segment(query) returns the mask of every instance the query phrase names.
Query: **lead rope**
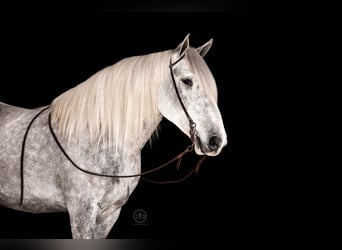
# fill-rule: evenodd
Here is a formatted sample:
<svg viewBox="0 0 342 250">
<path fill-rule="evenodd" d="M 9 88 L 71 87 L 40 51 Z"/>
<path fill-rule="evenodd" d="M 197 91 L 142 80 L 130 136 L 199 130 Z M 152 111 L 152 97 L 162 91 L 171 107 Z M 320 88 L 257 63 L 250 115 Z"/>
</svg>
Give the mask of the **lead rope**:
<svg viewBox="0 0 342 250">
<path fill-rule="evenodd" d="M 183 156 L 193 151 L 194 144 L 189 146 L 183 151 L 172 159 L 161 165 L 152 169 L 143 172 L 138 174 L 126 175 L 111 175 L 101 174 L 89 171 L 82 168 L 77 165 L 66 152 L 62 146 L 53 130 L 51 122 L 51 112 L 49 115 L 48 123 L 50 131 L 57 145 L 61 151 L 74 167 L 83 172 L 88 174 L 102 177 L 117 178 L 122 178 L 141 177 L 141 179 L 147 182 L 155 184 L 173 184 L 178 183 L 184 181 L 188 178 L 194 173 L 198 173 L 199 168 L 203 161 L 205 156 L 201 157 L 194 168 L 186 175 L 181 179 L 166 181 L 159 181 L 153 180 L 143 177 L 145 175 L 150 174 L 168 166 L 169 165 L 177 160 L 176 166 L 177 170 L 179 170 Z M 34 116 L 30 122 L 25 132 L 24 136 L 21 150 L 20 167 L 20 179 L 21 183 L 20 194 L 20 199 L 19 203 L 20 207 L 23 203 L 24 195 L 24 163 L 25 147 L 28 133 L 33 123 L 43 112 L 49 108 L 49 106 L 47 106 Z"/>
</svg>

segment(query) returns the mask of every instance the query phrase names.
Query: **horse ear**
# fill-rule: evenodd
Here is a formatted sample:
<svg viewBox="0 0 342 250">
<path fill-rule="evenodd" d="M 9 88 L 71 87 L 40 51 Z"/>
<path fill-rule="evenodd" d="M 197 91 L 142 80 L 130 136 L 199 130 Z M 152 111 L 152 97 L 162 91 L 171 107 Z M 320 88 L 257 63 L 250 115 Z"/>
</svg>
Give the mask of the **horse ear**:
<svg viewBox="0 0 342 250">
<path fill-rule="evenodd" d="M 190 46 L 189 39 L 190 34 L 187 34 L 183 41 L 180 43 L 174 51 L 177 58 L 175 59 L 177 59 L 183 56 L 189 47 Z"/>
<path fill-rule="evenodd" d="M 212 37 L 208 42 L 201 46 L 196 49 L 200 56 L 201 55 L 203 57 L 205 56 L 210 49 L 212 45 L 213 41 Z"/>
</svg>

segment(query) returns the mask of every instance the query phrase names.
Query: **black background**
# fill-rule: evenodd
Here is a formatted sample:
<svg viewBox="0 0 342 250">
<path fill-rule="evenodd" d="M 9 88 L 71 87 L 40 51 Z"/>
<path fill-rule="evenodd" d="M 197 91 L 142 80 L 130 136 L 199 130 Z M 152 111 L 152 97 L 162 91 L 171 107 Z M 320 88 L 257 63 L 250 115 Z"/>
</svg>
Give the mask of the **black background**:
<svg viewBox="0 0 342 250">
<path fill-rule="evenodd" d="M 273 222 L 269 217 L 279 204 L 272 203 L 273 196 L 265 196 L 264 176 L 266 172 L 264 165 L 269 164 L 260 159 L 267 153 L 260 150 L 262 144 L 260 135 L 257 130 L 261 117 L 256 95 L 257 89 L 251 68 L 250 58 L 253 47 L 258 38 L 252 36 L 246 1 L 202 1 L 190 4 L 165 2 L 161 4 L 151 1 L 141 4 L 126 1 L 125 3 L 69 4 L 59 4 L 39 5 L 16 3 L 2 7 L 1 28 L 1 59 L 2 63 L 0 101 L 14 105 L 30 108 L 48 104 L 58 95 L 86 79 L 97 71 L 125 57 L 175 48 L 184 38 L 190 32 L 190 44 L 195 47 L 207 42 L 211 38 L 215 39 L 213 46 L 205 58 L 216 80 L 219 94 L 219 105 L 228 135 L 229 144 L 218 157 L 205 159 L 198 175 L 180 184 L 164 186 L 145 183 L 141 181 L 122 211 L 108 238 L 198 238 L 211 236 L 236 241 L 245 237 L 252 240 L 254 234 L 267 234 L 279 218 Z M 68 214 L 62 213 L 37 215 L 19 212 L 5 208 L 0 208 L 0 238 L 62 239 L 71 237 Z M 189 140 L 173 125 L 163 119 L 159 139 L 154 142 L 152 149 L 145 147 L 142 153 L 142 169 L 146 170 L 162 163 L 181 151 L 189 144 Z M 172 168 L 152 176 L 156 179 L 171 179 L 180 177 L 199 159 L 194 155 L 189 155 L 185 161 L 184 168 L 179 174 Z M 132 217 L 136 209 L 143 209 L 147 214 L 147 222 L 142 225 L 136 223 Z"/>
</svg>

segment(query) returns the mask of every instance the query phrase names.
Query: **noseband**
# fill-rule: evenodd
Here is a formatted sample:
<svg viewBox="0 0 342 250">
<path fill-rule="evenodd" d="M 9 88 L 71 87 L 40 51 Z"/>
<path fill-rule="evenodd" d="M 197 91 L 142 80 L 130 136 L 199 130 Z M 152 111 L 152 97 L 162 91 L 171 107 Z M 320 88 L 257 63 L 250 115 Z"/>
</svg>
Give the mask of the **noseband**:
<svg viewBox="0 0 342 250">
<path fill-rule="evenodd" d="M 84 169 L 78 166 L 67 153 L 58 139 L 52 127 L 51 117 L 51 113 L 49 114 L 48 121 L 49 128 L 52 135 L 57 145 L 61 151 L 74 167 L 83 172 L 92 175 L 101 177 L 118 178 L 124 178 L 141 177 L 145 181 L 156 184 L 167 184 L 178 183 L 184 181 L 194 173 L 197 173 L 201 164 L 205 158 L 205 155 L 200 158 L 194 168 L 186 175 L 181 179 L 166 181 L 157 181 L 145 178 L 144 176 L 151 173 L 155 172 L 167 166 L 176 161 L 176 165 L 177 171 L 180 167 L 180 165 L 184 155 L 188 153 L 193 151 L 194 146 L 197 135 L 196 124 L 192 119 L 187 110 L 180 96 L 176 83 L 175 77 L 173 71 L 173 67 L 178 63 L 184 58 L 185 54 L 184 54 L 174 62 L 170 61 L 169 67 L 172 80 L 175 90 L 177 97 L 186 116 L 189 121 L 190 133 L 192 144 L 189 146 L 182 152 L 170 160 L 163 164 L 159 166 L 149 170 L 140 173 L 129 175 L 110 175 L 93 172 Z M 25 132 L 21 149 L 20 170 L 21 189 L 19 205 L 22 205 L 23 201 L 24 193 L 24 157 L 26 140 L 30 129 L 34 121 L 46 110 L 51 106 L 47 106 L 35 115 L 30 122 Z"/>
</svg>

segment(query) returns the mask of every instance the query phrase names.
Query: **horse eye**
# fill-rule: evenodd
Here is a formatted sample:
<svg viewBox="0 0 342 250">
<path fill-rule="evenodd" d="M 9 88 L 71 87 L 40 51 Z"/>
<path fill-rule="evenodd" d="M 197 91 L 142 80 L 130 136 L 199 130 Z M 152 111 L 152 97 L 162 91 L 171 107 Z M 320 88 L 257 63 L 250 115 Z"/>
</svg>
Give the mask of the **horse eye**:
<svg viewBox="0 0 342 250">
<path fill-rule="evenodd" d="M 190 86 L 194 85 L 193 84 L 192 80 L 188 78 L 184 78 L 183 80 L 182 78 L 182 81 L 185 85 Z"/>
</svg>

